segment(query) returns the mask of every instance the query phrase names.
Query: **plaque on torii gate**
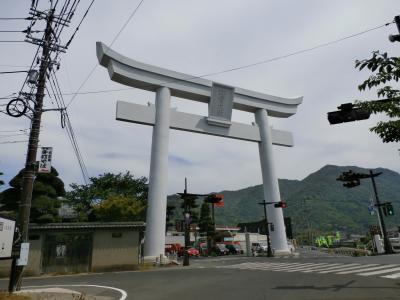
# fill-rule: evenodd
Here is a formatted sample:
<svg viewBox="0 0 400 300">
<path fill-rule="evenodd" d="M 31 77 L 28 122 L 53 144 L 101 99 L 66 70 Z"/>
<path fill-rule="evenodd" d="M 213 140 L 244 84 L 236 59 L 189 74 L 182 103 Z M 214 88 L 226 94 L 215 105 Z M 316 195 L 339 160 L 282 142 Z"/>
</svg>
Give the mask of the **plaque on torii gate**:
<svg viewBox="0 0 400 300">
<path fill-rule="evenodd" d="M 296 113 L 297 107 L 302 101 L 302 97 L 288 99 L 265 94 L 217 83 L 201 78 L 142 63 L 126 57 L 112 50 L 101 42 L 97 42 L 96 47 L 98 59 L 101 65 L 107 68 L 111 79 L 122 84 L 156 93 L 155 105 L 145 106 L 121 101 L 117 102 L 116 120 L 154 126 L 152 136 L 151 157 L 149 181 L 148 206 L 147 210 L 144 254 L 145 260 L 152 261 L 164 254 L 165 244 L 165 223 L 167 200 L 168 154 L 169 134 L 169 129 L 186 131 L 254 142 L 258 143 L 265 201 L 270 202 L 281 202 L 278 181 L 275 172 L 272 145 L 285 146 L 289 147 L 293 146 L 293 140 L 291 132 L 273 129 L 269 124 L 269 117 L 287 118 Z M 271 244 L 276 254 L 285 254 L 290 253 L 286 238 L 282 209 L 270 205 L 267 209 L 268 220 L 274 224 L 274 231 L 271 231 Z M 171 96 L 201 102 L 208 104 L 208 117 L 181 112 L 171 108 L 170 103 Z M 255 124 L 249 125 L 231 121 L 232 109 L 255 113 Z"/>
</svg>

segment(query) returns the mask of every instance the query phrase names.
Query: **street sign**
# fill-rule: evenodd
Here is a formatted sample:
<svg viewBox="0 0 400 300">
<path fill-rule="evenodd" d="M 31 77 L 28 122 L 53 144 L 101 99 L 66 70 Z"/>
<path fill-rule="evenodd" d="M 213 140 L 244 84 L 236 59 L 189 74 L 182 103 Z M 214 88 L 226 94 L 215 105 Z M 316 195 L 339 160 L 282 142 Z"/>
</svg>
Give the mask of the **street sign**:
<svg viewBox="0 0 400 300">
<path fill-rule="evenodd" d="M 369 205 L 371 206 L 368 206 L 368 210 L 370 215 L 374 215 L 375 213 L 375 209 L 373 205 Z"/>
<path fill-rule="evenodd" d="M 50 173 L 51 171 L 52 152 L 53 148 L 51 147 L 42 147 L 41 158 L 39 164 L 38 172 L 41 173 Z"/>
<path fill-rule="evenodd" d="M 13 241 L 15 228 L 15 221 L 3 218 L 0 217 L 0 259 L 2 259 L 11 258 Z"/>
<path fill-rule="evenodd" d="M 29 243 L 21 243 L 20 256 L 17 260 L 16 265 L 19 266 L 26 266 L 28 262 L 29 248 Z"/>
</svg>

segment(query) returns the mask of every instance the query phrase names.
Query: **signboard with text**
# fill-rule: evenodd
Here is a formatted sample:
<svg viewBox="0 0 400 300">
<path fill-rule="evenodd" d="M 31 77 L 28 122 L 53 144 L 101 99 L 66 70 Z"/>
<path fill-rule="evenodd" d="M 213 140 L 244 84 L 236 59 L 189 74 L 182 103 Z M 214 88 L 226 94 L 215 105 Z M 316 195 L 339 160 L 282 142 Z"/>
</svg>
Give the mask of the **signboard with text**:
<svg viewBox="0 0 400 300">
<path fill-rule="evenodd" d="M 6 259 L 7 258 L 11 258 L 13 242 L 15 226 L 15 221 L 3 218 L 0 217 L 0 258 Z"/>
<path fill-rule="evenodd" d="M 42 147 L 41 158 L 40 157 L 38 172 L 41 173 L 49 173 L 51 172 L 51 168 L 52 154 L 53 148 L 51 147 Z"/>
</svg>

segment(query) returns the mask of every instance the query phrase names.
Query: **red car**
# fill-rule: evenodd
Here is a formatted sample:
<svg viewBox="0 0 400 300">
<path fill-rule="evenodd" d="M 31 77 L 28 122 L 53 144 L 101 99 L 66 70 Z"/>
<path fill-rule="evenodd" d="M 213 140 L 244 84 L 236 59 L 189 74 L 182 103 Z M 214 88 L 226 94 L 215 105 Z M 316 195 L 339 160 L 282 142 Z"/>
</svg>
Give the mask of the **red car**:
<svg viewBox="0 0 400 300">
<path fill-rule="evenodd" d="M 178 243 L 173 243 L 175 244 L 166 244 L 165 247 L 165 253 L 168 254 L 176 253 L 180 254 L 179 253 L 183 247 L 182 245 Z"/>
<path fill-rule="evenodd" d="M 198 250 L 194 248 L 190 248 L 187 250 L 190 257 L 195 256 L 195 257 L 199 257 L 200 254 Z M 179 252 L 178 251 L 178 256 L 183 256 L 185 250 L 183 246 Z"/>
</svg>

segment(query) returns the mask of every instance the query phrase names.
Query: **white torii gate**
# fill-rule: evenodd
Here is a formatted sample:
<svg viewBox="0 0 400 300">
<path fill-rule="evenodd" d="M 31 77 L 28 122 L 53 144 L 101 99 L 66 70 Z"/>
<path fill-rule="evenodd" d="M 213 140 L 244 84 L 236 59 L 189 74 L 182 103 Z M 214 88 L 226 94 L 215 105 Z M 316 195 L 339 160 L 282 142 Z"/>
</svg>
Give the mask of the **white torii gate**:
<svg viewBox="0 0 400 300">
<path fill-rule="evenodd" d="M 112 80 L 128 86 L 155 92 L 156 94 L 155 105 L 146 106 L 125 102 L 117 101 L 116 120 L 154 126 L 152 138 L 148 201 L 144 255 L 146 260 L 151 261 L 164 254 L 165 240 L 165 223 L 167 200 L 168 154 L 169 138 L 169 128 L 173 129 L 212 135 L 242 140 L 257 142 L 259 146 L 259 151 L 265 201 L 270 202 L 281 202 L 278 181 L 275 172 L 272 145 L 293 147 L 293 138 L 290 132 L 272 129 L 269 124 L 269 116 L 286 118 L 296 113 L 297 107 L 302 101 L 302 97 L 290 99 L 273 96 L 252 91 L 224 85 L 204 79 L 142 63 L 126 57 L 112 50 L 102 43 L 97 41 L 96 47 L 99 63 L 108 69 L 109 75 Z M 274 224 L 274 231 L 270 231 L 271 237 L 271 245 L 277 255 L 289 253 L 285 232 L 282 209 L 269 205 L 267 209 L 268 220 Z M 207 117 L 181 112 L 171 109 L 170 101 L 171 96 L 207 103 L 209 107 L 209 113 Z M 256 124 L 250 125 L 231 122 L 232 109 L 255 113 Z"/>
</svg>

